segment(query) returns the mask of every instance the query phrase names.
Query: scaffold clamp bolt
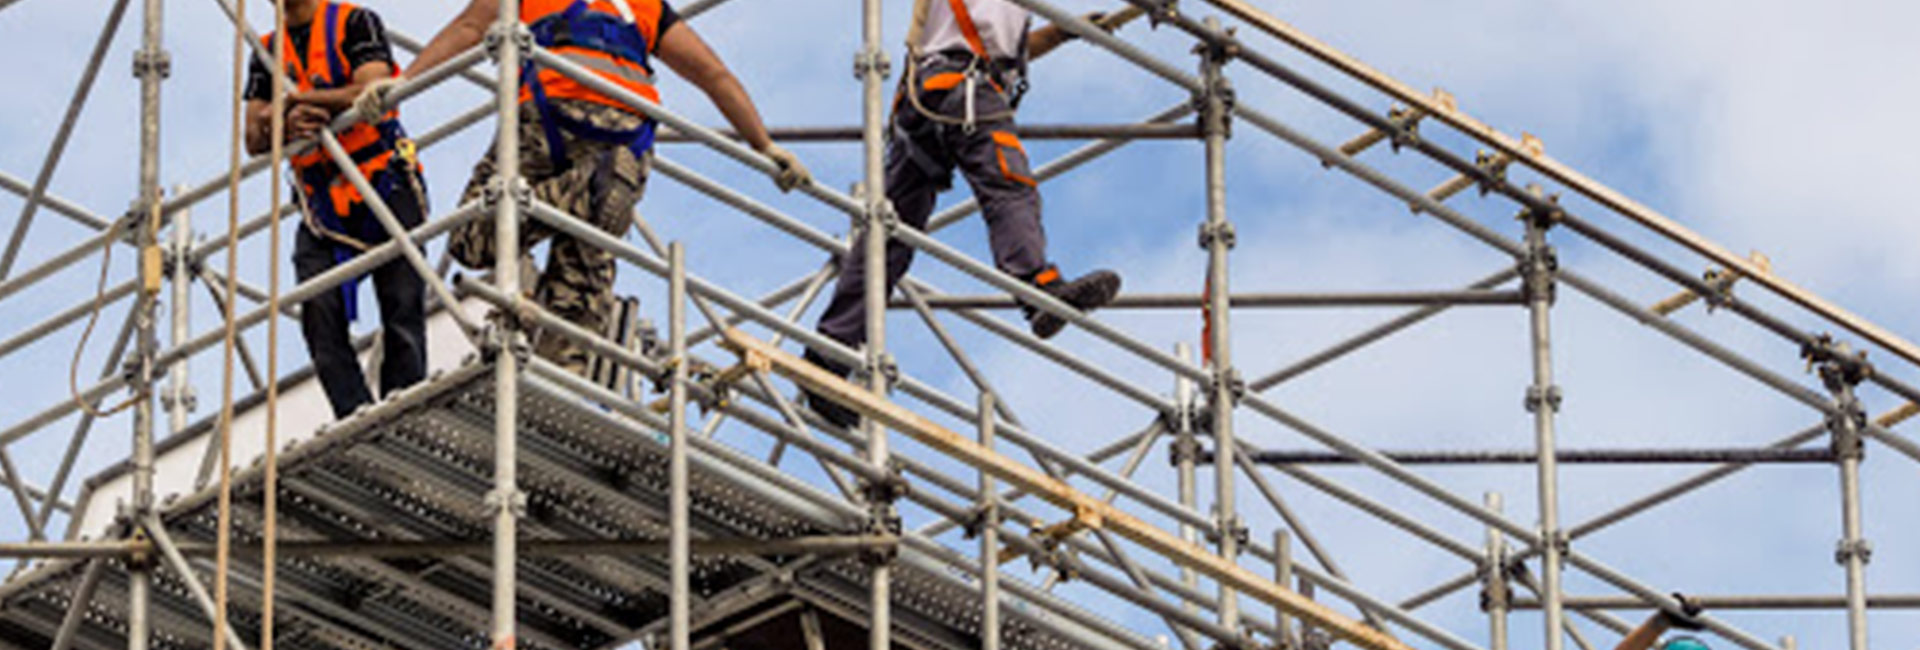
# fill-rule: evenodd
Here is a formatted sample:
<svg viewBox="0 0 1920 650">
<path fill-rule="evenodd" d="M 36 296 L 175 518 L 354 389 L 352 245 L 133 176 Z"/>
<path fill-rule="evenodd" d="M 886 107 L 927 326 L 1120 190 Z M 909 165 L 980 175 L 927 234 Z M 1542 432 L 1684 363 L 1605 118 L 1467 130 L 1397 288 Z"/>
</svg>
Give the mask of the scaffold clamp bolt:
<svg viewBox="0 0 1920 650">
<path fill-rule="evenodd" d="M 1846 564 L 1857 557 L 1863 565 L 1870 563 L 1873 550 L 1871 545 L 1866 539 L 1857 539 L 1853 540 L 1842 540 L 1836 545 L 1835 560 L 1837 564 Z"/>
<path fill-rule="evenodd" d="M 171 56 L 166 50 L 156 50 L 150 51 L 142 50 L 135 53 L 132 66 L 133 74 L 136 78 L 144 78 L 149 74 L 156 74 L 161 79 L 169 79 L 171 72 Z"/>
<path fill-rule="evenodd" d="M 1222 242 L 1227 249 L 1233 249 L 1237 243 L 1237 230 L 1231 221 L 1224 221 L 1203 223 L 1199 229 L 1198 243 L 1200 248 L 1209 250 L 1216 241 Z"/>
<path fill-rule="evenodd" d="M 856 79 L 864 79 L 869 73 L 877 71 L 879 76 L 883 79 L 890 76 L 891 66 L 890 59 L 884 50 L 876 48 L 855 53 L 853 71 Z"/>
<path fill-rule="evenodd" d="M 506 511 L 511 513 L 515 519 L 525 518 L 527 512 L 528 500 L 525 492 L 515 489 L 496 489 L 488 492 L 484 499 L 484 505 L 496 512 Z"/>
<path fill-rule="evenodd" d="M 1525 408 L 1528 413 L 1537 413 L 1543 405 L 1555 414 L 1559 412 L 1563 399 L 1561 390 L 1556 384 L 1544 387 L 1532 386 L 1528 388 L 1525 400 Z"/>
</svg>

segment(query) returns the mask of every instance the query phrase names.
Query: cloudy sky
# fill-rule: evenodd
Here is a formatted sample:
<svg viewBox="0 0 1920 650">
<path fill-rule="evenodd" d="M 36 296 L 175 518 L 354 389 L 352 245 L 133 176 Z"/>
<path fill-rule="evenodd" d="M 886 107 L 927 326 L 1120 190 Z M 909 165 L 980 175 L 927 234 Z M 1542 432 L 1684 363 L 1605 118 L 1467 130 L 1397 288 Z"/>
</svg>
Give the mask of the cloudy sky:
<svg viewBox="0 0 1920 650">
<path fill-rule="evenodd" d="M 1876 0 L 1826 2 L 1475 0 L 1447 2 L 1354 1 L 1258 4 L 1416 88 L 1445 87 L 1468 112 L 1508 133 L 1537 133 L 1552 155 L 1736 251 L 1760 250 L 1783 275 L 1901 334 L 1913 334 L 1920 312 L 1895 289 L 1920 281 L 1920 262 L 1907 252 L 1920 227 L 1898 210 L 1920 169 L 1920 137 L 1902 125 L 1920 97 L 1920 52 L 1904 32 L 1920 18 L 1920 5 Z M 1229 147 L 1229 207 L 1240 234 L 1232 280 L 1237 291 L 1454 289 L 1511 265 L 1510 260 L 1242 123 Z M 1267 392 L 1268 399 L 1328 430 L 1386 449 L 1518 449 L 1532 446 L 1531 421 L 1520 405 L 1528 379 L 1525 315 L 1511 308 L 1465 307 Z M 1563 286 L 1553 320 L 1557 380 L 1566 394 L 1559 439 L 1565 448 L 1762 446 L 1820 422 L 1817 414 Z M 1836 471 L 1824 466 L 1758 468 L 1576 542 L 1575 547 L 1665 592 L 1838 594 L 1845 584 L 1831 554 L 1839 529 Z M 1136 144 L 1044 186 L 1053 257 L 1071 274 L 1096 266 L 1121 270 L 1132 291 L 1197 292 L 1206 264 L 1193 236 L 1205 213 L 1200 146 L 1191 142 Z M 859 117 L 858 84 L 849 74 L 858 39 L 858 3 L 733 1 L 693 21 L 742 78 L 774 125 L 851 125 Z M 24 65 L 0 100 L 0 172 L 32 181 L 110 3 L 106 0 L 22 0 L 0 13 L 0 50 Z M 175 0 L 166 15 L 173 76 L 165 88 L 163 182 L 198 185 L 225 173 L 232 41 L 213 0 Z M 947 322 L 1028 427 L 1067 449 L 1090 450 L 1147 425 L 1151 411 L 953 318 Z M 666 179 L 656 179 L 640 212 L 665 237 L 687 241 L 694 271 L 751 296 L 819 267 L 824 255 Z M 136 7 L 109 57 L 51 190 L 104 216 L 124 211 L 136 180 L 137 85 L 126 75 L 139 17 Z M 1472 567 L 1278 473 L 1267 475 L 1355 582 L 1388 600 L 1401 600 Z M 1075 45 L 1036 65 L 1022 118 L 1031 124 L 1132 122 L 1186 100 L 1186 94 L 1094 48 Z M 1867 534 L 1877 550 L 1868 574 L 1873 593 L 1920 593 L 1920 500 L 1920 474 L 1908 460 L 1875 445 L 1865 466 Z M 1380 309 L 1236 313 L 1235 362 L 1257 378 L 1392 316 Z M 66 396 L 61 383 L 80 330 L 73 326 L 2 361 L 0 420 L 11 424 Z M 1578 468 L 1563 473 L 1563 523 L 1579 523 L 1699 469 Z M 1356 123 L 1245 67 L 1233 68 L 1240 99 L 1329 144 L 1358 134 Z M 1818 389 L 1791 346 L 1733 316 L 1694 309 L 1677 319 L 1788 378 Z M 804 198 L 776 194 L 767 182 L 691 145 L 667 145 L 665 154 L 832 234 L 846 232 L 846 218 Z M 1479 525 L 1370 471 L 1333 467 L 1312 470 L 1406 512 L 1455 539 L 1478 546 Z M 1674 291 L 1653 275 L 1568 233 L 1555 233 L 1564 265 L 1644 304 Z M 0 336 L 10 336 L 90 294 L 98 260 L 89 260 L 5 301 Z M 1422 475 L 1469 499 L 1500 491 L 1515 522 L 1536 521 L 1532 468 L 1421 469 Z M 971 389 L 911 314 L 895 314 L 893 346 L 907 372 L 968 401 Z M 1793 634 L 1805 648 L 1843 645 L 1846 624 L 1839 614 L 1734 613 L 1726 617 L 1765 640 Z M 435 206 L 451 207 L 491 129 L 484 124 L 426 153 Z M 1070 331 L 1056 343 L 1150 392 L 1170 392 L 1172 378 L 1100 340 Z M 1163 349 L 1198 338 L 1197 313 L 1131 312 L 1103 316 L 1133 337 Z M 487 98 L 473 86 L 454 81 L 407 108 L 415 134 Z M 392 27 L 424 40 L 458 7 L 451 0 L 375 3 Z M 795 145 L 822 182 L 846 190 L 860 175 L 855 146 Z M 1428 620 L 1479 643 L 1486 627 L 1471 589 L 1420 610 Z M 20 260 L 23 268 L 73 245 L 86 231 L 41 210 Z M 1574 210 L 1691 271 L 1707 263 L 1569 195 Z M 47 484 L 70 420 L 12 450 L 31 483 Z M 1390 102 L 1243 28 L 1247 40 L 1377 110 Z M 1122 35 L 1183 70 L 1196 65 L 1183 34 L 1136 24 Z M 1380 149 L 1361 157 L 1418 189 L 1447 177 L 1436 165 Z M 1512 203 L 1464 194 L 1451 204 L 1479 222 L 1517 239 Z M 1876 645 L 1899 648 L 1920 637 L 1920 615 L 1885 612 L 1871 618 Z M 1267 448 L 1319 449 L 1311 440 L 1244 413 L 1238 433 Z M 694 89 L 672 78 L 663 87 L 669 107 L 712 125 L 720 120 Z M 86 469 L 124 457 L 125 421 L 97 426 Z M 985 293 L 985 286 L 924 258 L 915 273 L 950 292 Z M 985 232 L 976 218 L 941 234 L 946 242 L 985 259 Z M 203 416 L 217 405 L 218 356 L 194 362 Z M 1278 522 L 1244 481 L 1241 501 L 1258 540 Z M 125 311 L 108 310 L 83 366 L 97 369 Z M 1834 329 L 1752 289 L 1744 294 L 1811 332 Z M 621 282 L 660 318 L 660 285 L 627 271 Z M 264 237 L 243 249 L 244 277 L 266 284 Z M 222 237 L 224 200 L 197 208 L 195 231 Z M 1143 465 L 1141 481 L 1171 494 L 1173 480 L 1158 452 Z M 1538 617 L 1515 615 L 1516 647 L 1538 647 Z M 887 43 L 901 42 L 908 2 L 891 2 Z M 249 216 L 266 208 L 266 181 L 255 179 L 243 194 Z M 11 232 L 22 202 L 0 194 L 0 232 Z M 1468 156 L 1474 145 L 1431 124 L 1425 134 Z M 1614 594 L 1610 586 L 1574 573 L 1570 594 Z M 1108 609 L 1149 635 L 1165 632 L 1142 612 Z M 1079 143 L 1031 142 L 1035 161 L 1049 160 Z M 285 367 L 305 362 L 291 328 L 280 346 Z M 1874 350 L 1883 367 L 1911 381 L 1912 367 Z M 1602 647 L 1616 639 L 1583 619 L 1580 630 Z M 1073 12 L 1108 9 L 1113 1 L 1062 1 Z M 1898 403 L 1871 389 L 1864 396 L 1875 414 Z M 204 300 L 193 306 L 199 328 L 217 324 Z M 1103 597 L 1069 585 L 1077 600 L 1104 606 Z M 115 278 L 131 273 L 120 254 Z"/>
</svg>

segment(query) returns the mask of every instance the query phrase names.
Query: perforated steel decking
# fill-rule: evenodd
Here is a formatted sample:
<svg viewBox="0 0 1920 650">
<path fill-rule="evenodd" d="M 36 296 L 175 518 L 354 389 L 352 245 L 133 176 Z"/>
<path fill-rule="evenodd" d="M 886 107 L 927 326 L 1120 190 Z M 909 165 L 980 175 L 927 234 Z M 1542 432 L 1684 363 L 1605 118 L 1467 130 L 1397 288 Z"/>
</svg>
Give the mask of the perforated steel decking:
<svg viewBox="0 0 1920 650">
<path fill-rule="evenodd" d="M 282 542 L 482 541 L 490 534 L 485 495 L 491 490 L 493 372 L 477 361 L 443 374 L 381 405 L 362 411 L 288 450 L 282 457 L 279 530 Z M 487 648 L 489 568 L 485 555 L 402 558 L 327 555 L 282 558 L 278 575 L 278 648 Z M 530 540 L 665 539 L 667 491 L 665 448 L 657 434 L 531 376 L 523 381 L 520 473 L 528 504 L 522 536 Z M 730 649 L 802 647 L 798 619 L 807 610 L 819 614 L 826 637 L 864 638 L 866 590 L 858 557 L 695 557 L 693 577 L 697 639 L 732 639 Z M 664 556 L 570 556 L 523 554 L 519 561 L 521 648 L 615 648 L 666 615 L 668 571 Z M 755 459 L 696 454 L 691 477 L 695 537 L 774 539 L 856 532 L 859 523 L 821 502 L 835 497 L 791 481 L 769 481 L 737 467 Z M 961 571 L 914 553 L 904 553 L 895 579 L 895 644 L 934 650 L 977 648 L 979 593 Z M 64 559 L 37 567 L 0 587 L 0 643 L 27 649 L 49 646 L 85 564 Z M 1007 647 L 1035 649 L 1141 645 L 1117 626 L 1098 632 L 1011 607 L 1004 637 Z M 176 575 L 162 567 L 156 582 L 155 648 L 209 648 L 209 624 Z M 76 648 L 123 649 L 127 602 L 125 564 L 114 559 L 93 599 Z M 164 506 L 167 528 L 184 547 L 214 540 L 215 493 L 209 488 Z M 258 638 L 260 573 L 257 558 L 244 554 L 233 561 L 234 624 L 244 639 Z M 239 547 L 259 544 L 261 473 L 257 462 L 237 478 L 234 542 Z M 211 580 L 212 559 L 195 557 L 202 580 Z"/>
</svg>

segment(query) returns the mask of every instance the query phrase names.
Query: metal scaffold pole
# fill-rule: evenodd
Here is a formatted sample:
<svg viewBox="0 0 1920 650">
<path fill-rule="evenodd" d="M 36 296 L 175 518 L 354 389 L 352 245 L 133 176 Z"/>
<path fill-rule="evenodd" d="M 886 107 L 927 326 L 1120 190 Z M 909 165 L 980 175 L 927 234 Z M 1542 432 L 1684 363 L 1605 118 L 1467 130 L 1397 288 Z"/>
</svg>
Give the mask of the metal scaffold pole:
<svg viewBox="0 0 1920 650">
<path fill-rule="evenodd" d="M 497 320 L 495 348 L 494 486 L 489 498 L 493 513 L 493 575 L 491 647 L 497 650 L 510 650 L 516 646 L 517 610 L 516 606 L 518 543 L 517 521 L 525 501 L 518 485 L 518 408 L 521 353 L 528 349 L 516 319 L 505 316 Z M 488 40 L 495 49 L 499 72 L 495 90 L 498 113 L 498 124 L 495 157 L 498 168 L 489 194 L 496 203 L 494 280 L 503 296 L 520 296 L 520 210 L 532 198 L 521 175 L 519 80 L 524 43 L 518 0 L 500 0 L 499 15 Z"/>
<path fill-rule="evenodd" d="M 1194 428 L 1196 411 L 1193 380 L 1181 375 L 1175 375 L 1174 411 L 1168 415 L 1175 436 L 1170 448 L 1171 462 L 1177 473 L 1177 495 L 1181 506 L 1191 511 L 1198 511 L 1196 480 L 1197 459 L 1201 450 Z M 1182 567 L 1180 571 L 1181 584 L 1196 594 L 1199 590 L 1198 574 L 1192 568 Z M 1199 540 L 1196 528 L 1190 523 L 1182 521 L 1179 525 L 1179 536 L 1185 542 L 1197 544 Z M 1176 343 L 1174 350 L 1175 357 L 1184 364 L 1192 360 L 1192 352 L 1187 343 Z M 1199 608 L 1193 601 L 1182 599 L 1183 612 L 1197 613 Z"/>
<path fill-rule="evenodd" d="M 163 0 L 144 0 L 142 45 L 135 55 L 134 70 L 140 81 L 141 110 L 139 183 L 137 187 L 135 236 L 141 253 L 140 268 L 141 284 L 136 306 L 136 352 L 129 389 L 135 397 L 133 424 L 133 497 L 131 517 L 137 531 L 154 519 L 155 416 L 151 396 L 158 345 L 156 337 L 155 304 L 162 283 L 158 231 L 161 196 L 159 180 L 161 133 L 160 115 L 162 82 L 170 73 L 170 62 L 163 43 L 164 23 Z M 153 565 L 151 556 L 130 563 L 128 647 L 132 650 L 146 650 L 151 644 L 151 602 L 153 595 Z"/>
<path fill-rule="evenodd" d="M 1231 358 L 1229 252 L 1235 242 L 1234 228 L 1227 216 L 1225 177 L 1225 146 L 1229 133 L 1232 90 L 1221 71 L 1229 56 L 1220 48 L 1203 47 L 1201 69 L 1204 86 L 1200 119 L 1205 141 L 1205 161 L 1207 220 L 1201 229 L 1200 243 L 1208 252 L 1208 347 L 1213 370 L 1209 399 L 1214 446 L 1216 487 L 1215 514 L 1217 521 L 1219 554 L 1229 563 L 1237 562 L 1244 529 L 1237 514 L 1235 488 L 1237 469 L 1234 459 L 1237 446 L 1233 423 L 1234 409 L 1242 386 Z M 1227 630 L 1240 630 L 1240 610 L 1236 590 L 1223 583 L 1219 586 L 1218 620 Z M 1208 29 L 1219 30 L 1218 19 L 1208 18 Z"/>
<path fill-rule="evenodd" d="M 1559 525 L 1558 500 L 1558 474 L 1555 435 L 1555 417 L 1561 401 L 1559 388 L 1553 383 L 1550 328 L 1550 313 L 1554 298 L 1557 263 L 1554 250 L 1546 239 L 1547 230 L 1553 225 L 1554 213 L 1540 210 L 1530 210 L 1520 215 L 1526 226 L 1526 253 L 1520 261 L 1523 289 L 1528 298 L 1532 383 L 1526 392 L 1525 407 L 1533 417 L 1535 433 L 1541 546 L 1541 592 L 1546 650 L 1560 650 L 1564 646 L 1565 630 L 1561 585 L 1566 538 Z"/>
<path fill-rule="evenodd" d="M 980 524 L 979 559 L 981 566 L 982 600 L 981 635 L 981 650 L 1001 650 L 1000 574 L 998 561 L 1000 514 L 996 481 L 987 471 L 979 470 L 978 488 L 981 501 L 979 518 Z M 977 409 L 979 420 L 978 441 L 982 447 L 990 450 L 995 448 L 995 398 L 991 392 L 981 392 Z"/>
<path fill-rule="evenodd" d="M 862 195 L 865 218 L 864 251 L 865 270 L 866 368 L 871 392 L 885 396 L 890 392 L 886 338 L 887 291 L 886 252 L 893 219 L 885 188 L 883 138 L 885 120 L 884 89 L 889 67 L 882 43 L 882 0 L 864 0 L 862 49 L 856 57 L 855 68 L 863 85 L 863 172 Z M 891 646 L 892 559 L 887 553 L 870 554 L 870 650 L 888 650 Z M 885 481 L 871 483 L 867 493 L 871 534 L 898 533 L 900 529 L 893 484 Z M 868 443 L 866 460 L 874 466 L 884 468 L 890 465 L 888 431 L 873 418 L 863 418 Z"/>
<path fill-rule="evenodd" d="M 1862 354 L 1856 356 L 1848 345 L 1823 339 L 1820 346 L 1809 348 L 1805 353 L 1810 361 L 1819 361 L 1819 376 L 1834 398 L 1834 411 L 1829 414 L 1828 429 L 1839 472 L 1843 537 L 1837 544 L 1835 558 L 1846 570 L 1846 607 L 1850 650 L 1868 650 L 1867 594 L 1865 568 L 1871 558 L 1872 548 L 1863 536 L 1863 517 L 1860 489 L 1860 467 L 1865 451 L 1863 432 L 1868 424 L 1866 414 L 1855 393 L 1855 387 L 1873 372 Z"/>
<path fill-rule="evenodd" d="M 669 457 L 669 513 L 670 583 L 672 594 L 670 601 L 670 650 L 689 650 L 691 627 L 691 549 L 688 453 L 687 395 L 688 365 L 686 338 L 686 274 L 684 245 L 674 241 L 669 247 L 670 278 L 669 283 L 669 339 L 673 365 L 669 399 L 670 452 Z"/>
<path fill-rule="evenodd" d="M 1486 556 L 1483 569 L 1483 607 L 1488 617 L 1490 650 L 1508 650 L 1508 614 L 1510 595 L 1507 579 L 1507 555 L 1505 535 L 1496 527 L 1488 526 L 1486 532 Z M 1503 499 L 1499 492 L 1487 492 L 1484 496 L 1484 503 L 1488 510 L 1497 514 L 1503 513 Z"/>
</svg>

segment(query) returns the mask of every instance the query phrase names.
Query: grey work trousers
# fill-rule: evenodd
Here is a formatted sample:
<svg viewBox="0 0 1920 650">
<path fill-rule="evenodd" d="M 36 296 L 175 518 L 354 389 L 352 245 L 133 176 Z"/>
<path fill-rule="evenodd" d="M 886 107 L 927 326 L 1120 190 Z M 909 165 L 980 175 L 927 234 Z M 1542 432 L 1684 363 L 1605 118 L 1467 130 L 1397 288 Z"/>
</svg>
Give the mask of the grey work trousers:
<svg viewBox="0 0 1920 650">
<path fill-rule="evenodd" d="M 971 186 L 989 229 L 990 244 L 998 270 L 1028 281 L 1048 267 L 1040 198 L 1025 150 L 1015 135 L 1008 98 L 994 85 L 981 81 L 974 89 L 975 115 L 1006 114 L 1006 118 L 977 122 L 973 129 L 935 122 L 919 112 L 904 95 L 893 109 L 886 161 L 886 194 L 902 224 L 924 230 L 938 194 L 950 188 L 955 167 Z M 839 277 L 832 298 L 817 327 L 821 333 L 849 346 L 859 347 L 867 338 L 864 295 L 865 252 L 863 231 L 839 262 Z M 965 83 L 950 88 L 928 87 L 928 81 L 958 71 L 950 66 L 932 66 L 919 70 L 918 78 L 909 80 L 921 92 L 922 104 L 931 111 L 955 118 L 965 114 Z M 915 250 L 899 242 L 888 242 L 886 287 L 889 296 L 912 262 Z"/>
</svg>

